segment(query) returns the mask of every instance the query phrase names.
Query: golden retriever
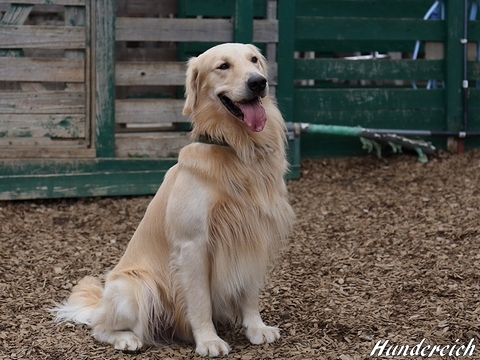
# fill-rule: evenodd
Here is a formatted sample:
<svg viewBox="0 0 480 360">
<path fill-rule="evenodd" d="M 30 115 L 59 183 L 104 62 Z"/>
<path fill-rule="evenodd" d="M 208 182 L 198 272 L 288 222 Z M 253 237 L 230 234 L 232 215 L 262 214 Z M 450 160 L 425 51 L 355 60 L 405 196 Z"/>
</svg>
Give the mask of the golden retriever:
<svg viewBox="0 0 480 360">
<path fill-rule="evenodd" d="M 294 220 L 294 213 L 287 199 L 287 191 L 283 177 L 288 165 L 285 156 L 285 131 L 282 116 L 268 94 L 266 61 L 255 46 L 240 44 L 221 44 L 188 61 L 186 81 L 186 100 L 183 113 L 191 116 L 193 142 L 181 150 L 177 164 L 168 171 L 161 186 L 153 199 L 119 263 L 107 276 L 104 287 L 98 278 L 86 277 L 74 287 L 69 299 L 55 308 L 57 321 L 73 321 L 90 325 L 94 338 L 125 351 L 138 351 L 145 345 L 159 346 L 173 339 L 195 342 L 197 354 L 211 357 L 228 355 L 230 346 L 217 335 L 215 325 L 240 318 L 246 335 L 252 344 L 271 343 L 279 338 L 279 328 L 264 325 L 259 312 L 259 293 L 269 264 L 287 238 Z"/>
</svg>

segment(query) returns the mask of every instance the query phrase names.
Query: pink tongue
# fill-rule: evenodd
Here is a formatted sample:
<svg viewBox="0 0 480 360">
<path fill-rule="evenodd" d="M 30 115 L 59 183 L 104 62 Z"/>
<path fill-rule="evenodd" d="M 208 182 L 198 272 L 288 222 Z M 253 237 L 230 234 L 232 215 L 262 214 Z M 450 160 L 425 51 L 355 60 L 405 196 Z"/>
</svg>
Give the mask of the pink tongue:
<svg viewBox="0 0 480 360">
<path fill-rule="evenodd" d="M 265 110 L 261 104 L 259 98 L 257 98 L 247 103 L 237 103 L 236 105 L 242 110 L 244 117 L 244 121 L 250 129 L 250 130 L 254 132 L 258 132 L 262 131 L 264 127 L 267 120 Z"/>
</svg>

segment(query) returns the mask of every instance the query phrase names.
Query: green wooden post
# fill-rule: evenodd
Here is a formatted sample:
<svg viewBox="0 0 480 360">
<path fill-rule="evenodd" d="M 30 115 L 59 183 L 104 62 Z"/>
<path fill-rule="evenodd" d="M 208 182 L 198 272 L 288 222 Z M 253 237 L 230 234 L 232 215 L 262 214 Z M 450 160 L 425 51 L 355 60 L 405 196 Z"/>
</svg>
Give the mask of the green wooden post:
<svg viewBox="0 0 480 360">
<path fill-rule="evenodd" d="M 462 60 L 463 46 L 461 42 L 463 35 L 463 0 L 446 0 L 446 28 L 445 51 L 445 82 L 446 88 L 445 95 L 447 131 L 460 131 L 462 127 L 462 74 L 463 64 Z"/>
<path fill-rule="evenodd" d="M 278 0 L 279 37 L 277 57 L 278 65 L 278 75 L 277 96 L 279 107 L 286 121 L 290 122 L 294 122 L 294 106 L 293 102 L 294 92 L 294 62 L 295 40 L 295 0 Z"/>
<path fill-rule="evenodd" d="M 234 34 L 233 38 L 234 42 L 243 43 L 253 43 L 253 19 L 254 11 L 253 0 L 236 0 L 235 4 L 234 27 Z"/>
<path fill-rule="evenodd" d="M 114 55 L 115 37 L 115 12 L 116 14 L 115 0 L 104 0 L 100 1 L 95 1 L 94 15 L 95 27 L 94 51 L 95 101 L 94 112 L 96 128 L 95 144 L 98 157 L 114 157 L 115 151 L 115 81 L 114 77 L 115 61 Z"/>
</svg>

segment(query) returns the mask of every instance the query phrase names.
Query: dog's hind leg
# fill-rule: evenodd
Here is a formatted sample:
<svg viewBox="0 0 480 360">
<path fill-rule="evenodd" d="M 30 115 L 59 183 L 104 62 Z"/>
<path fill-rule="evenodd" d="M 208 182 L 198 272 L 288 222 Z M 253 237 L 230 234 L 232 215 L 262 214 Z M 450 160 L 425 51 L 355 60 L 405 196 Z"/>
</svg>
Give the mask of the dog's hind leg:
<svg viewBox="0 0 480 360">
<path fill-rule="evenodd" d="M 125 351 L 139 351 L 143 346 L 143 339 L 145 331 L 148 330 L 148 321 L 146 325 L 139 313 L 139 307 L 143 305 L 138 303 L 138 293 L 140 285 L 136 279 L 126 275 L 122 275 L 115 277 L 106 283 L 101 304 L 93 313 L 91 326 L 93 330 L 92 334 L 97 341 L 106 342 L 112 344 L 115 349 Z"/>
</svg>

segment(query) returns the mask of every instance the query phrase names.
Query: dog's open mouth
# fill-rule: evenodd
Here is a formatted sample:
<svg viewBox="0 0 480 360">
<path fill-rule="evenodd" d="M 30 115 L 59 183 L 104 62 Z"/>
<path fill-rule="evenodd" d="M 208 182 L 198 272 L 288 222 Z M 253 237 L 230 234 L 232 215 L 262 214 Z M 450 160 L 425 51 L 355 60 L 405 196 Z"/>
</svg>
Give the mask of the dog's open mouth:
<svg viewBox="0 0 480 360">
<path fill-rule="evenodd" d="M 225 95 L 220 95 L 219 98 L 223 104 L 231 114 L 240 119 L 244 121 L 247 126 L 254 132 L 258 132 L 262 131 L 267 121 L 265 109 L 263 107 L 260 100 L 260 97 L 256 97 L 252 99 L 245 102 L 241 102 L 235 103 Z"/>
</svg>

